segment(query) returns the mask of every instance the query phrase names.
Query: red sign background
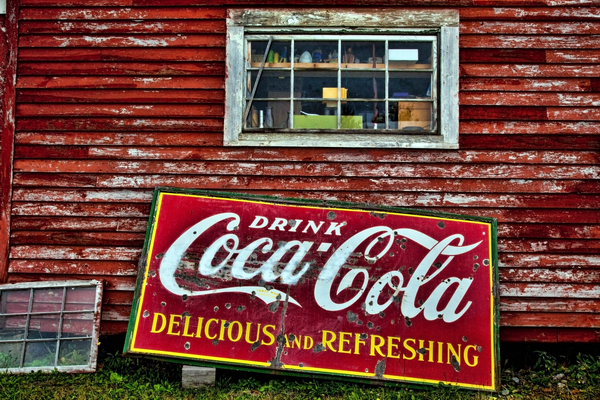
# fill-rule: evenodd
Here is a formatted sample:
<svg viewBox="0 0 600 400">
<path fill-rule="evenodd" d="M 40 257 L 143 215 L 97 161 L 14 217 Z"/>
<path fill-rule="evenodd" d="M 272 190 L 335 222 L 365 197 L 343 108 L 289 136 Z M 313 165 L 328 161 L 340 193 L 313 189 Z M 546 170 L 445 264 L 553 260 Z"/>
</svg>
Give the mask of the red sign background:
<svg viewBox="0 0 600 400">
<path fill-rule="evenodd" d="M 423 216 L 345 209 L 323 208 L 163 192 L 159 194 L 147 254 L 145 274 L 140 281 L 138 305 L 132 317 L 128 352 L 212 362 L 390 380 L 433 383 L 445 382 L 473 388 L 495 390 L 496 340 L 494 326 L 494 299 L 493 232 L 491 223 L 442 217 Z"/>
</svg>

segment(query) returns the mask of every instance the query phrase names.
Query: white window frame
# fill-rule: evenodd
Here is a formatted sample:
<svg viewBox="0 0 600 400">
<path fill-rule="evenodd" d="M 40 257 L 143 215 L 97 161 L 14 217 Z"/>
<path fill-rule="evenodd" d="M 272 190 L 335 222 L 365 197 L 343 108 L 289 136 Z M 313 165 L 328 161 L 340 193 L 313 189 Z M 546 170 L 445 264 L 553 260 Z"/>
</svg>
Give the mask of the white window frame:
<svg viewBox="0 0 600 400">
<path fill-rule="evenodd" d="M 24 331 L 21 338 L 10 339 L 0 338 L 0 343 L 4 345 L 9 344 L 21 344 L 20 354 L 17 359 L 20 366 L 16 367 L 2 368 L 1 372 L 18 373 L 26 373 L 39 371 L 46 372 L 58 371 L 74 373 L 85 372 L 95 372 L 97 363 L 99 333 L 103 287 L 103 281 L 93 280 L 75 280 L 71 281 L 54 281 L 17 283 L 0 285 L 0 293 L 4 294 L 15 291 L 30 291 L 27 311 L 21 312 L 5 312 L 3 303 L 0 312 L 0 320 L 7 318 L 21 317 L 26 318 L 25 326 L 21 327 Z M 90 344 L 87 355 L 87 363 L 79 364 L 61 365 L 59 358 L 61 348 L 66 342 L 89 340 Z M 35 343 L 39 344 L 57 342 L 53 362 L 28 366 L 24 365 L 26 348 L 29 343 Z M 42 338 L 29 338 L 30 321 L 32 317 L 48 316 L 59 316 L 56 337 Z M 60 310 L 32 312 L 34 291 L 40 289 L 54 290 L 62 294 L 62 302 Z M 91 314 L 92 333 L 69 336 L 63 336 L 64 329 L 63 320 L 66 315 Z M 94 302 L 90 308 L 77 310 L 65 310 L 65 305 L 69 304 L 66 299 L 68 289 L 94 288 L 95 292 Z M 10 327 L 0 326 L 0 334 L 4 334 Z M 1 296 L 3 302 L 7 300 Z"/>
<path fill-rule="evenodd" d="M 224 146 L 331 147 L 368 148 L 421 148 L 458 149 L 458 31 L 459 15 L 457 10 L 449 9 L 423 10 L 390 8 L 367 12 L 351 10 L 336 11 L 317 9 L 288 10 L 276 9 L 229 9 L 227 21 L 226 101 L 224 127 Z M 279 34 L 292 33 L 336 34 L 342 36 L 346 34 L 364 35 L 373 34 L 391 34 L 438 35 L 438 71 L 439 89 L 437 101 L 439 111 L 438 118 L 438 134 L 403 134 L 397 131 L 392 133 L 369 133 L 359 130 L 355 133 L 325 134 L 296 132 L 292 133 L 244 133 L 242 129 L 245 90 L 244 79 L 245 72 L 244 45 L 246 34 L 269 33 Z"/>
</svg>

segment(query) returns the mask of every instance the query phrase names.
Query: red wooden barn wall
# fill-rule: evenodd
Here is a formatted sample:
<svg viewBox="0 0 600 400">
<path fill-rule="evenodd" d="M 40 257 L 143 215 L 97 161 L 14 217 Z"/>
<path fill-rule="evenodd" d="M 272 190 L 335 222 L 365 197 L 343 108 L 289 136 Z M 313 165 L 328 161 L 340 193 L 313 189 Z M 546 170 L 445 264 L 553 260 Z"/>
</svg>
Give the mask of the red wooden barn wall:
<svg viewBox="0 0 600 400">
<path fill-rule="evenodd" d="M 105 334 L 124 331 L 130 310 L 137 264 L 144 238 L 153 187 L 163 185 L 381 204 L 498 218 L 501 291 L 501 338 L 506 341 L 600 341 L 600 187 L 599 183 L 600 91 L 600 12 L 593 1 L 549 0 L 479 0 L 411 2 L 423 6 L 460 6 L 460 150 L 226 148 L 222 146 L 224 102 L 226 6 L 222 1 L 169 1 L 93 0 L 21 0 L 19 15 L 17 102 L 9 270 L 9 282 L 95 276 L 107 280 L 102 328 Z M 411 1 L 339 1 L 339 6 L 410 5 Z M 249 6 L 250 1 L 229 1 L 233 4 Z M 306 1 L 312 7 L 326 2 Z"/>
</svg>

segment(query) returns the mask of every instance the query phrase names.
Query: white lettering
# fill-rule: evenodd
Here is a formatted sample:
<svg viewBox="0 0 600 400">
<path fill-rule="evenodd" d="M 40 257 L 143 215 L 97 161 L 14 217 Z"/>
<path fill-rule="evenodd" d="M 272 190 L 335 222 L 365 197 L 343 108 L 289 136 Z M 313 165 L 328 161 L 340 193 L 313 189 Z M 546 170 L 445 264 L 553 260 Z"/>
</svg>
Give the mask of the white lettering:
<svg viewBox="0 0 600 400">
<path fill-rule="evenodd" d="M 308 229 L 311 228 L 312 228 L 314 234 L 315 234 L 319 231 L 321 227 L 324 223 L 325 222 L 321 221 L 320 222 L 318 226 L 311 220 L 309 220 L 306 227 L 302 232 L 303 233 L 307 233 Z"/>
<path fill-rule="evenodd" d="M 256 216 L 255 219 L 249 227 L 250 228 L 254 228 L 258 229 L 263 228 L 268 224 L 268 220 L 266 217 L 262 216 Z"/>
<path fill-rule="evenodd" d="M 267 229 L 272 230 L 278 229 L 282 231 L 285 231 L 285 229 L 284 229 L 287 224 L 287 220 L 283 218 L 275 218 L 275 219 L 272 225 Z"/>
<path fill-rule="evenodd" d="M 342 235 L 340 230 L 341 228 L 342 227 L 346 225 L 346 222 L 341 223 L 339 224 L 335 222 L 331 222 L 331 223 L 328 229 L 326 230 L 325 235 L 331 235 L 333 231 L 338 236 Z"/>
</svg>

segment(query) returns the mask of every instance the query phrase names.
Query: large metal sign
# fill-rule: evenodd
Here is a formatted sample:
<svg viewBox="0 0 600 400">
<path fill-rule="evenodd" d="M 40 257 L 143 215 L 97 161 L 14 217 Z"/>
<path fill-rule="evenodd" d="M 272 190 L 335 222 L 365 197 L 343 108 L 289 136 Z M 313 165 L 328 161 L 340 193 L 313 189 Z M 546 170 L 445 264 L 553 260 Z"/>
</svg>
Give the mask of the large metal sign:
<svg viewBox="0 0 600 400">
<path fill-rule="evenodd" d="M 351 204 L 321 204 L 271 198 L 157 189 L 126 344 L 126 353 L 182 359 L 192 363 L 350 377 L 390 382 L 431 383 L 443 382 L 467 388 L 496 390 L 498 379 L 495 223 L 492 219 L 426 214 L 388 208 L 363 209 Z"/>
</svg>

